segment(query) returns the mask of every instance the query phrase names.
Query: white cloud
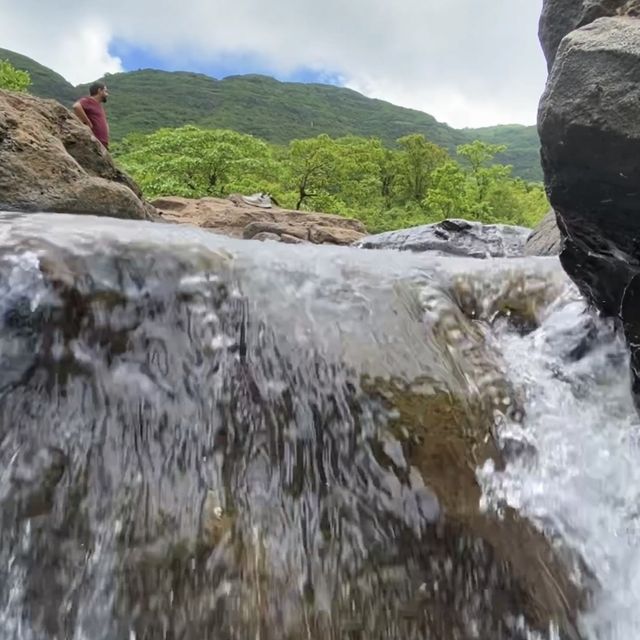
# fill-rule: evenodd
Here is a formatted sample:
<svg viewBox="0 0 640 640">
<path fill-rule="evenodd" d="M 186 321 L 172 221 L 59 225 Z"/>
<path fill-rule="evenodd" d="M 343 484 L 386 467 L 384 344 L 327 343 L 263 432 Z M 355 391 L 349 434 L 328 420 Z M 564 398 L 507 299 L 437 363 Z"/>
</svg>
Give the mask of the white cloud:
<svg viewBox="0 0 640 640">
<path fill-rule="evenodd" d="M 192 0 L 178 4 L 173 0 L 86 0 L 82 2 L 67 0 L 45 3 L 40 0 L 0 0 L 0 46 L 22 52 L 55 69 L 75 84 L 121 69 L 121 61 L 108 54 L 108 43 L 115 38 L 152 50 L 155 54 L 195 59 L 219 59 L 227 54 L 255 55 L 275 72 L 288 73 L 301 66 L 340 75 L 350 87 L 369 95 L 428 112 L 456 126 L 478 126 L 503 122 L 533 123 L 545 76 L 544 62 L 536 39 L 537 22 L 542 0 L 322 0 Z"/>
<path fill-rule="evenodd" d="M 106 72 L 114 73 L 122 70 L 122 65 L 120 60 L 109 55 L 108 48 L 111 33 L 103 25 L 86 23 L 64 40 L 56 50 L 56 57 L 55 66 L 64 71 L 62 75 L 74 84 L 78 84 L 96 79 Z"/>
<path fill-rule="evenodd" d="M 91 16 L 74 16 L 66 22 L 54 17 L 42 16 L 43 11 L 33 8 L 26 16 L 14 6 L 10 8 L 4 6 L 6 0 L 0 0 L 0 13 L 2 17 L 0 24 L 0 43 L 2 47 L 28 56 L 58 72 L 73 84 L 78 84 L 96 79 L 106 72 L 122 71 L 121 61 L 108 54 L 108 47 L 112 34 L 111 28 L 107 22 Z"/>
</svg>

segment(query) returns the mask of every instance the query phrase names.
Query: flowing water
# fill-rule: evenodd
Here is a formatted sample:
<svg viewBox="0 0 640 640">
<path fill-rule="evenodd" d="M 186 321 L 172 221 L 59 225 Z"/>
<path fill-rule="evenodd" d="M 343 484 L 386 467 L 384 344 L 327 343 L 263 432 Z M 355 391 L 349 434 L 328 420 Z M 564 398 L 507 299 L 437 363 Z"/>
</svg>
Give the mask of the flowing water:
<svg viewBox="0 0 640 640">
<path fill-rule="evenodd" d="M 468 260 L 332 247 L 291 246 L 228 239 L 191 228 L 74 216 L 2 214 L 0 226 L 0 640 L 10 640 L 376 638 L 479 639 L 572 638 L 636 640 L 640 626 L 640 595 L 638 421 L 628 393 L 627 354 L 615 331 L 587 310 L 555 259 Z"/>
</svg>

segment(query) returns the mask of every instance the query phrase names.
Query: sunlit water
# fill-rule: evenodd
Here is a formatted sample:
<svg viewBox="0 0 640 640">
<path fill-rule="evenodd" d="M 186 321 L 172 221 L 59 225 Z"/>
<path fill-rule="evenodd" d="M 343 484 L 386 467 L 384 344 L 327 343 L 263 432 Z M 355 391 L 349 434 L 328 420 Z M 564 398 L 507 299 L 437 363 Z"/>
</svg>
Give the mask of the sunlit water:
<svg viewBox="0 0 640 640">
<path fill-rule="evenodd" d="M 331 247 L 292 246 L 234 240 L 189 228 L 69 216 L 3 215 L 0 222 L 0 639 L 13 639 L 377 638 L 490 639 L 539 637 L 527 628 L 509 572 L 468 532 L 453 539 L 446 523 L 456 520 L 407 454 L 405 402 L 433 413 L 433 397 L 451 398 L 471 426 L 489 411 L 504 449 L 516 451 L 501 472 L 489 461 L 476 469 L 488 518 L 497 518 L 508 504 L 527 517 L 563 552 L 583 560 L 568 566 L 576 582 L 596 578 L 592 607 L 578 618 L 581 635 L 592 640 L 636 640 L 640 626 L 640 594 L 638 422 L 629 397 L 626 350 L 614 332 L 589 314 L 554 259 L 467 260 Z M 554 628 L 541 636 L 558 637 Z"/>
</svg>

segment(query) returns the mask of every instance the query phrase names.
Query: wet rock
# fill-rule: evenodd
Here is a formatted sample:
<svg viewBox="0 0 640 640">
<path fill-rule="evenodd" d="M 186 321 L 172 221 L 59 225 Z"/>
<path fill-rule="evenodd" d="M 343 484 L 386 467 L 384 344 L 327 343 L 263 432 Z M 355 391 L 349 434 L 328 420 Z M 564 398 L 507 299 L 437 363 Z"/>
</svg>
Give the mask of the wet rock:
<svg viewBox="0 0 640 640">
<path fill-rule="evenodd" d="M 64 442 L 64 472 L 59 479 L 55 462 L 42 464 L 44 481 L 31 486 L 55 486 L 52 500 L 28 522 L 16 518 L 0 529 L 0 605 L 17 601 L 19 619 L 44 637 L 105 636 L 173 639 L 210 637 L 315 638 L 338 637 L 346 627 L 372 640 L 409 638 L 525 640 L 515 621 L 521 614 L 530 627 L 543 631 L 555 620 L 568 638 L 584 592 L 574 585 L 546 539 L 509 513 L 504 522 L 480 509 L 476 468 L 490 460 L 499 467 L 503 456 L 494 434 L 498 421 L 516 418 L 520 400 L 486 334 L 495 310 L 480 300 L 496 291 L 497 307 L 536 309 L 543 304 L 538 274 L 507 276 L 484 261 L 467 278 L 434 272 L 431 280 L 396 287 L 353 251 L 353 264 L 319 271 L 294 253 L 290 270 L 255 257 L 255 245 L 241 242 L 233 257 L 196 245 L 146 238 L 144 244 L 97 237 L 93 246 L 44 236 L 43 224 L 29 234 L 16 222 L 18 232 L 0 247 L 0 268 L 1 304 L 11 301 L 3 333 L 29 336 L 30 367 L 10 388 L 0 392 L 0 468 L 11 468 L 11 458 L 22 442 Z M 275 300 L 266 282 L 293 289 L 299 297 Z M 30 291 L 31 304 L 19 304 L 24 291 Z M 554 278 L 545 277 L 547 290 L 553 291 Z"/>
<path fill-rule="evenodd" d="M 55 447 L 39 447 L 24 445 L 13 456 L 8 467 L 0 476 L 0 511 L 5 513 L 9 512 L 11 516 L 19 520 L 39 516 L 47 513 L 51 510 L 55 490 L 62 477 L 68 462 L 66 456 L 63 451 Z"/>
<path fill-rule="evenodd" d="M 479 278 L 469 274 L 460 274 L 455 276 L 449 285 L 449 294 L 458 307 L 469 318 L 490 323 L 505 319 L 513 326 L 526 333 L 536 328 L 554 301 L 566 291 L 568 283 L 566 276 L 560 272 L 530 273 L 515 266 L 503 270 L 500 278 Z"/>
<path fill-rule="evenodd" d="M 640 19 L 633 17 L 632 4 L 613 3 L 623 15 L 601 18 L 567 34 L 560 45 L 540 104 L 538 125 L 542 146 L 542 159 L 547 189 L 563 239 L 563 248 L 560 257 L 563 267 L 587 298 L 608 317 L 621 317 L 632 353 L 634 389 L 637 396 L 640 353 L 637 347 L 640 330 L 640 298 L 636 292 L 640 265 L 638 203 L 640 191 L 640 166 L 637 161 L 640 150 L 640 118 L 637 107 L 640 93 Z"/>
<path fill-rule="evenodd" d="M 489 225 L 457 219 L 449 219 L 438 223 L 383 233 L 361 239 L 355 245 L 359 247 L 369 249 L 394 249 L 418 252 L 436 252 L 442 255 L 464 256 L 477 258 L 498 257 L 511 257 L 523 255 L 525 241 L 531 230 L 521 227 L 502 225 Z"/>
<path fill-rule="evenodd" d="M 43 211 L 88 214 L 138 219 L 155 219 L 157 214 L 153 207 L 143 200 L 138 186 L 116 167 L 109 154 L 82 123 L 66 108 L 52 100 L 43 100 L 27 94 L 15 93 L 0 90 L 0 209 L 14 211 Z"/>
<path fill-rule="evenodd" d="M 507 509 L 501 518 L 480 511 L 481 491 L 476 478 L 475 469 L 489 459 L 499 468 L 503 465 L 503 454 L 493 437 L 493 417 L 484 404 L 474 408 L 468 404 L 424 384 L 405 388 L 377 381 L 378 389 L 398 413 L 391 427 L 402 443 L 408 463 L 417 469 L 438 497 L 442 508 L 442 518 L 438 534 L 432 532 L 431 553 L 445 541 L 467 541 L 467 552 L 483 553 L 497 560 L 506 571 L 498 580 L 508 580 L 510 597 L 518 599 L 517 609 L 526 613 L 527 622 L 542 631 L 551 618 L 558 625 L 564 638 L 578 638 L 576 612 L 588 606 L 588 593 L 570 579 L 565 561 L 557 556 L 545 536 L 511 509 Z M 462 553 L 450 555 L 456 565 L 466 554 Z M 517 451 L 518 455 L 530 455 L 529 451 Z M 441 614 L 451 619 L 445 607 Z M 439 637 L 450 637 L 441 629 Z M 454 628 L 456 620 L 450 620 Z"/>
<path fill-rule="evenodd" d="M 562 247 L 562 238 L 556 220 L 555 212 L 552 209 L 533 230 L 526 240 L 524 250 L 524 254 L 528 256 L 543 256 L 556 255 L 560 254 Z"/>
</svg>

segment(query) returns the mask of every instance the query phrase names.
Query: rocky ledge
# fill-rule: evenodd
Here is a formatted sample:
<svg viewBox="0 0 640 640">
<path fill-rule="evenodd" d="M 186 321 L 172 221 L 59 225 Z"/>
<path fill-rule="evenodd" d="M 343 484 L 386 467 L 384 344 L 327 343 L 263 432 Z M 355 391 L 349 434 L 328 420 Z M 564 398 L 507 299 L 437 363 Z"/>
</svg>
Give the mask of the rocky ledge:
<svg viewBox="0 0 640 640">
<path fill-rule="evenodd" d="M 80 213 L 134 219 L 154 219 L 156 212 L 143 198 L 137 185 L 125 174 L 116 167 L 110 155 L 79 120 L 67 109 L 53 100 L 44 100 L 25 94 L 0 90 L 0 210 Z"/>
<path fill-rule="evenodd" d="M 167 197 L 156 199 L 152 203 L 161 213 L 162 219 L 171 222 L 195 225 L 221 234 L 248 239 L 267 240 L 294 244 L 303 243 L 346 245 L 352 244 L 365 236 L 366 229 L 360 221 L 330 214 L 296 211 L 275 207 L 265 209 L 245 204 L 239 196 L 231 196 L 227 199 L 217 198 L 192 199 L 177 197 Z"/>
</svg>

